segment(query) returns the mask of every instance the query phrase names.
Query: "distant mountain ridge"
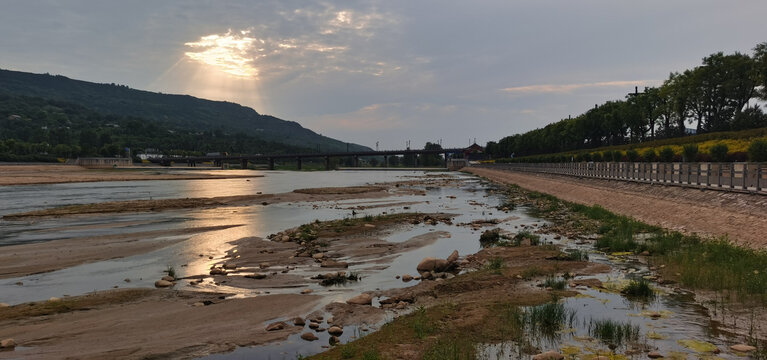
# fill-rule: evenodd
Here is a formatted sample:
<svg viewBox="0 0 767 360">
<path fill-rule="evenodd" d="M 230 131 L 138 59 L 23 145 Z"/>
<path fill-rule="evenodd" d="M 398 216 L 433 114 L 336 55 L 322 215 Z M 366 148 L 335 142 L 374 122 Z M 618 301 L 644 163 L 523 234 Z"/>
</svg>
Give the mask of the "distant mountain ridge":
<svg viewBox="0 0 767 360">
<path fill-rule="evenodd" d="M 123 85 L 103 84 L 71 79 L 60 75 L 38 74 L 0 69 L 0 93 L 37 97 L 78 104 L 101 113 L 136 117 L 179 128 L 204 131 L 217 130 L 232 132 L 241 132 L 275 142 L 312 149 L 320 148 L 320 152 L 347 151 L 347 143 L 321 135 L 303 127 L 296 122 L 283 120 L 273 116 L 260 114 L 253 109 L 230 102 L 206 100 L 188 95 L 173 95 L 133 89 Z M 348 150 L 353 151 L 371 150 L 370 148 L 356 144 L 348 144 Z"/>
</svg>

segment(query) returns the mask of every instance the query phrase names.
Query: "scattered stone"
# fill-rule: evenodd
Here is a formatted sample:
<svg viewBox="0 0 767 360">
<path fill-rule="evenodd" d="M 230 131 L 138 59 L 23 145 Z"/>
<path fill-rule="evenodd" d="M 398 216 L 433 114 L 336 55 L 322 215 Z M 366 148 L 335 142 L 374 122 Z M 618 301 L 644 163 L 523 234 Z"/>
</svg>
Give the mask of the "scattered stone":
<svg viewBox="0 0 767 360">
<path fill-rule="evenodd" d="M 340 344 L 341 342 L 340 338 L 336 336 L 331 336 L 329 339 L 329 344 L 332 345 Z"/>
<path fill-rule="evenodd" d="M 457 250 L 455 250 L 447 257 L 446 261 L 451 264 L 456 262 L 458 260 L 459 254 Z"/>
<path fill-rule="evenodd" d="M 47 301 L 52 302 L 56 302 L 61 301 L 61 298 L 56 297 L 52 297 Z"/>
<path fill-rule="evenodd" d="M 294 325 L 297 326 L 305 326 L 305 321 L 304 319 L 300 317 L 297 317 L 292 320 Z"/>
<path fill-rule="evenodd" d="M 132 281 L 128 278 L 127 278 L 123 280 L 125 281 L 123 282 L 129 283 Z"/>
<path fill-rule="evenodd" d="M 335 336 L 339 336 L 343 334 L 343 330 L 341 327 L 337 326 L 332 326 L 328 329 L 328 333 Z"/>
<path fill-rule="evenodd" d="M 315 259 L 319 260 L 324 258 L 324 253 L 317 253 L 312 255 L 312 258 Z"/>
<path fill-rule="evenodd" d="M 369 228 L 374 228 L 377 227 L 373 224 L 364 224 L 364 227 Z"/>
<path fill-rule="evenodd" d="M 308 328 L 315 329 L 319 328 L 319 323 L 312 321 L 311 321 L 308 326 L 310 327 Z"/>
<path fill-rule="evenodd" d="M 395 306 L 396 309 L 401 310 L 406 308 L 408 304 L 407 302 L 401 301 Z"/>
<path fill-rule="evenodd" d="M 0 349 L 10 350 L 16 348 L 17 344 L 14 339 L 9 338 L 7 339 L 0 340 Z"/>
<path fill-rule="evenodd" d="M 261 263 L 259 266 L 261 269 L 265 269 L 270 267 L 270 264 L 267 262 L 263 262 L 265 263 Z"/>
<path fill-rule="evenodd" d="M 259 273 L 255 273 L 251 275 L 245 275 L 244 277 L 248 278 L 257 279 L 263 279 L 267 277 L 267 275 L 265 274 Z"/>
<path fill-rule="evenodd" d="M 158 288 L 165 288 L 173 286 L 173 283 L 169 281 L 163 280 L 157 280 L 154 285 Z"/>
<path fill-rule="evenodd" d="M 191 305 L 194 307 L 201 307 L 206 305 L 202 302 L 196 302 Z"/>
<path fill-rule="evenodd" d="M 18 286 L 23 286 L 23 282 L 19 282 L 21 281 L 17 282 L 14 284 Z"/>
<path fill-rule="evenodd" d="M 286 242 L 290 241 L 290 237 L 287 235 L 283 235 L 281 239 L 283 241 L 281 242 Z"/>
<path fill-rule="evenodd" d="M 532 360 L 563 360 L 564 358 L 565 357 L 561 354 L 555 351 L 548 351 L 534 356 Z"/>
<path fill-rule="evenodd" d="M 209 273 L 211 275 L 226 275 L 226 271 L 220 268 L 212 268 Z"/>
<path fill-rule="evenodd" d="M 171 282 L 175 281 L 175 278 L 171 276 L 167 275 L 165 277 L 164 275 L 161 279 L 166 281 Z"/>
<path fill-rule="evenodd" d="M 223 266 L 224 269 L 233 270 L 237 268 L 237 265 L 232 263 L 225 263 Z"/>
<path fill-rule="evenodd" d="M 318 337 L 312 333 L 310 332 L 305 332 L 307 333 L 303 333 L 301 336 L 302 339 L 308 341 L 313 341 L 318 340 Z"/>
<path fill-rule="evenodd" d="M 406 274 L 402 276 L 402 281 L 404 282 L 408 282 L 412 280 L 413 280 L 413 276 L 409 275 L 410 274 Z"/>
<path fill-rule="evenodd" d="M 274 331 L 281 330 L 287 327 L 289 325 L 284 322 L 280 321 L 281 322 L 275 322 L 270 324 L 266 327 L 266 331 Z"/>
<path fill-rule="evenodd" d="M 303 289 L 301 292 L 301 294 L 309 294 L 313 292 L 313 290 L 311 289 Z"/>
<path fill-rule="evenodd" d="M 663 356 L 660 352 L 656 351 L 652 351 L 647 354 L 649 358 L 653 359 L 662 358 L 663 358 Z"/>
<path fill-rule="evenodd" d="M 433 278 L 433 277 L 432 273 L 428 271 L 425 271 L 420 273 L 423 280 L 428 280 Z"/>
<path fill-rule="evenodd" d="M 372 303 L 372 296 L 368 294 L 364 293 L 350 299 L 346 301 L 347 304 L 358 305 L 371 305 Z"/>
<path fill-rule="evenodd" d="M 756 347 L 745 344 L 736 344 L 736 345 L 729 346 L 731 350 L 742 353 L 746 353 L 751 352 L 756 350 Z"/>
</svg>

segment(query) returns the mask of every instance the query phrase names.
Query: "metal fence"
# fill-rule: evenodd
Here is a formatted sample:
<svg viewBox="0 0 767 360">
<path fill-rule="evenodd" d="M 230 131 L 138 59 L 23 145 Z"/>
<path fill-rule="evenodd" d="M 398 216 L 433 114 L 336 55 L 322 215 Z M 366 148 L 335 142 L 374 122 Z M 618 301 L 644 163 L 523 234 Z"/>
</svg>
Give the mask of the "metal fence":
<svg viewBox="0 0 767 360">
<path fill-rule="evenodd" d="M 675 185 L 717 189 L 732 191 L 743 191 L 767 194 L 767 180 L 765 176 L 767 172 L 767 163 L 663 163 L 597 162 L 580 162 L 578 163 L 525 163 L 503 164 L 482 164 L 478 166 L 492 169 L 521 171 L 556 174 L 595 178 Z"/>
</svg>

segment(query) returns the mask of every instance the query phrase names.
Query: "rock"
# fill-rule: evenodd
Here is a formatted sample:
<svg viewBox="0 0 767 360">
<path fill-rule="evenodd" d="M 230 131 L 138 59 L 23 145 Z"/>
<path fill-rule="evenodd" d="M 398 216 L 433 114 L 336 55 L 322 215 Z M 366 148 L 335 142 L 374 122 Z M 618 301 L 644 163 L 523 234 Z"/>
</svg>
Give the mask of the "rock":
<svg viewBox="0 0 767 360">
<path fill-rule="evenodd" d="M 0 349 L 6 349 L 6 350 L 10 349 L 14 349 L 17 345 L 17 344 L 14 340 L 14 339 L 9 338 L 7 339 L 0 340 Z"/>
<path fill-rule="evenodd" d="M 373 224 L 364 224 L 364 227 L 369 228 L 374 228 L 377 227 Z"/>
<path fill-rule="evenodd" d="M 263 262 L 265 263 L 261 263 L 259 266 L 261 269 L 265 269 L 270 267 L 270 264 L 267 262 Z"/>
<path fill-rule="evenodd" d="M 173 286 L 173 283 L 169 281 L 163 280 L 157 280 L 154 285 L 158 288 L 165 288 Z"/>
<path fill-rule="evenodd" d="M 0 303 L 0 308 L 7 307 L 11 306 L 7 303 Z"/>
<path fill-rule="evenodd" d="M 336 336 L 339 336 L 343 334 L 343 330 L 341 327 L 337 326 L 332 326 L 327 330 L 329 334 Z"/>
<path fill-rule="evenodd" d="M 401 301 L 395 306 L 396 309 L 401 310 L 406 308 L 408 304 L 407 302 Z"/>
<path fill-rule="evenodd" d="M 237 268 L 237 265 L 235 264 L 229 263 L 225 263 L 223 266 L 224 269 L 233 270 Z"/>
<path fill-rule="evenodd" d="M 446 261 L 450 264 L 451 264 L 455 263 L 458 260 L 459 254 L 457 250 L 455 250 L 447 257 Z"/>
<path fill-rule="evenodd" d="M 336 336 L 331 336 L 329 339 L 329 344 L 332 345 L 340 344 L 341 342 L 340 338 Z"/>
<path fill-rule="evenodd" d="M 564 356 L 561 354 L 557 352 L 553 351 L 548 351 L 534 356 L 532 360 L 563 360 Z"/>
<path fill-rule="evenodd" d="M 295 326 L 305 326 L 305 321 L 304 319 L 300 317 L 297 317 L 293 319 L 293 322 Z"/>
<path fill-rule="evenodd" d="M 315 329 L 319 328 L 319 323 L 312 321 L 311 321 L 308 326 L 310 327 L 308 328 Z"/>
<path fill-rule="evenodd" d="M 756 350 L 756 347 L 745 344 L 738 344 L 730 346 L 730 349 L 737 352 L 746 353 L 751 352 Z"/>
<path fill-rule="evenodd" d="M 406 274 L 402 276 L 402 281 L 404 282 L 408 282 L 414 279 L 413 278 L 411 275 L 407 274 Z"/>
<path fill-rule="evenodd" d="M 128 278 L 125 278 L 123 281 L 127 283 L 129 283 L 132 281 Z"/>
<path fill-rule="evenodd" d="M 226 273 L 223 269 L 219 268 L 212 268 L 209 273 L 211 275 L 226 275 Z"/>
<path fill-rule="evenodd" d="M 61 301 L 61 298 L 56 297 L 52 297 L 47 301 L 52 302 L 57 302 Z"/>
<path fill-rule="evenodd" d="M 280 321 L 279 322 L 275 322 L 270 324 L 266 327 L 266 331 L 275 331 L 285 329 L 288 325 L 287 323 Z"/>
<path fill-rule="evenodd" d="M 324 253 L 316 253 L 312 255 L 312 258 L 315 259 L 320 260 L 318 259 L 323 259 L 324 257 Z"/>
<path fill-rule="evenodd" d="M 307 333 L 303 333 L 301 336 L 302 339 L 308 341 L 313 341 L 318 340 L 318 337 L 312 333 L 310 332 L 305 332 Z"/>
<path fill-rule="evenodd" d="M 313 292 L 313 290 L 311 289 L 303 289 L 301 292 L 301 294 L 309 294 Z"/>
<path fill-rule="evenodd" d="M 647 354 L 649 358 L 653 359 L 662 358 L 663 358 L 663 355 L 657 351 L 652 351 Z"/>
<path fill-rule="evenodd" d="M 281 242 L 286 242 L 290 241 L 290 237 L 287 235 L 283 235 L 281 239 L 283 241 Z"/>
<path fill-rule="evenodd" d="M 422 259 L 417 266 L 417 270 L 419 273 L 434 270 L 436 266 L 436 261 L 440 259 L 438 259 L 433 257 L 427 257 L 423 259 Z"/>
<path fill-rule="evenodd" d="M 330 268 L 348 268 L 348 263 L 344 262 L 341 262 L 333 260 L 326 260 L 321 263 L 321 267 Z"/>
<path fill-rule="evenodd" d="M 267 275 L 265 274 L 259 273 L 255 273 L 251 275 L 245 275 L 244 277 L 248 278 L 257 279 L 263 279 L 267 277 Z"/>
<path fill-rule="evenodd" d="M 175 278 L 171 276 L 167 275 L 165 277 L 164 275 L 161 279 L 166 281 L 171 282 L 175 281 Z"/>
<path fill-rule="evenodd" d="M 425 271 L 421 273 L 421 278 L 424 280 L 428 280 L 433 278 L 433 277 L 432 273 L 428 271 Z"/>
<path fill-rule="evenodd" d="M 358 305 L 371 305 L 372 303 L 372 296 L 368 294 L 364 293 L 350 299 L 346 301 L 347 304 Z"/>
<path fill-rule="evenodd" d="M 206 305 L 202 302 L 196 302 L 192 304 L 192 307 L 201 307 Z"/>
</svg>

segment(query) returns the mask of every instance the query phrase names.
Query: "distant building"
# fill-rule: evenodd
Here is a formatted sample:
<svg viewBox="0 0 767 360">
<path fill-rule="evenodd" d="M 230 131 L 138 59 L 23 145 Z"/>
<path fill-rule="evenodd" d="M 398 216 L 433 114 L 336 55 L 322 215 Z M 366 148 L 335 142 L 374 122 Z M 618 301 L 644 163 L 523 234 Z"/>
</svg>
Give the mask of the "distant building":
<svg viewBox="0 0 767 360">
<path fill-rule="evenodd" d="M 470 161 L 481 160 L 485 159 L 485 149 L 481 146 L 475 143 L 463 150 L 464 159 L 466 159 Z"/>
</svg>

